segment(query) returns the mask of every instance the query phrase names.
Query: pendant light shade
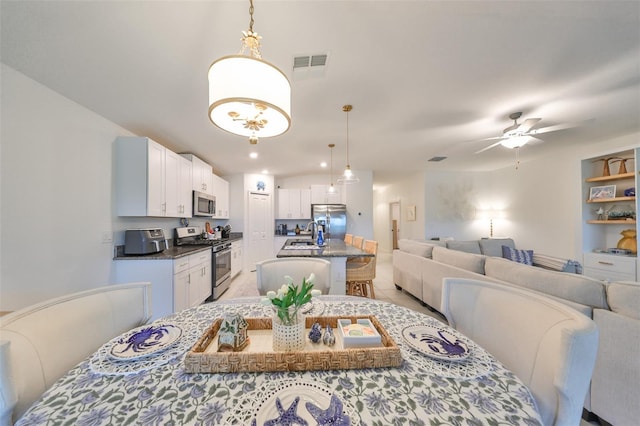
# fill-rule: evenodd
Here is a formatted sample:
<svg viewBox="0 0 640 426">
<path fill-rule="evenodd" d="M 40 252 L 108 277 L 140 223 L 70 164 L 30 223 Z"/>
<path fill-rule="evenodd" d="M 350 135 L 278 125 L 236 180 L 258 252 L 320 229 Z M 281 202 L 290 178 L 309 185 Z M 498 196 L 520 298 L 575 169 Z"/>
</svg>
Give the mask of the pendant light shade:
<svg viewBox="0 0 640 426">
<path fill-rule="evenodd" d="M 359 180 L 353 173 L 351 169 L 349 158 L 349 124 L 348 113 L 353 109 L 352 105 L 344 105 L 342 109 L 346 114 L 346 151 L 347 163 L 343 175 L 336 181 L 340 184 L 350 184 L 359 182 Z"/>
<path fill-rule="evenodd" d="M 253 29 L 253 1 L 250 0 L 250 23 L 249 30 L 243 32 L 241 54 L 225 56 L 214 61 L 208 71 L 209 89 L 209 118 L 217 127 L 234 134 L 248 137 L 252 144 L 258 143 L 258 137 L 270 137 L 279 135 L 287 131 L 291 124 L 291 88 L 289 80 L 282 71 L 262 58 L 260 51 L 260 36 Z M 243 53 L 248 49 L 249 55 Z"/>
</svg>

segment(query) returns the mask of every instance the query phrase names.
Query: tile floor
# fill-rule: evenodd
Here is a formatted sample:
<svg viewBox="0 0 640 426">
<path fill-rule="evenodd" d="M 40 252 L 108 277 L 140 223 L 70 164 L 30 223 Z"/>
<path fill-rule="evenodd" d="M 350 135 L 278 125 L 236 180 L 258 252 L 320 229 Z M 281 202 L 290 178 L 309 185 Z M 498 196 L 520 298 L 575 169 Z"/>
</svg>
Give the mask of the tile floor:
<svg viewBox="0 0 640 426">
<path fill-rule="evenodd" d="M 392 257 L 390 253 L 379 253 L 376 268 L 376 277 L 374 280 L 374 284 L 376 299 L 385 301 L 409 308 L 415 311 L 424 313 L 440 320 L 446 322 L 445 318 L 438 313 L 431 311 L 420 303 L 417 299 L 403 291 L 396 290 L 395 286 L 393 282 Z M 223 300 L 231 298 L 258 295 L 256 283 L 256 273 L 245 271 L 233 279 L 230 288 L 218 300 Z"/>
</svg>

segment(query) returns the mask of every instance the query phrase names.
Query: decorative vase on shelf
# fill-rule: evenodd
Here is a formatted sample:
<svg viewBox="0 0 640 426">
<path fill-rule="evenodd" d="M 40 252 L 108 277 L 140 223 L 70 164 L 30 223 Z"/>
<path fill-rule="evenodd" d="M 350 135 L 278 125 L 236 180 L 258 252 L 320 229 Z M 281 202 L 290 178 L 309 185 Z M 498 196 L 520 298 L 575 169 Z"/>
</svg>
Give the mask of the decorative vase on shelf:
<svg viewBox="0 0 640 426">
<path fill-rule="evenodd" d="M 621 234 L 624 237 L 620 239 L 617 244 L 617 248 L 629 250 L 631 253 L 635 254 L 637 253 L 637 249 L 636 230 L 628 229 L 621 232 Z"/>
<path fill-rule="evenodd" d="M 298 306 L 293 305 L 287 308 L 273 307 L 272 325 L 273 351 L 297 351 L 302 350 L 305 346 L 305 320 L 303 315 Z"/>
</svg>

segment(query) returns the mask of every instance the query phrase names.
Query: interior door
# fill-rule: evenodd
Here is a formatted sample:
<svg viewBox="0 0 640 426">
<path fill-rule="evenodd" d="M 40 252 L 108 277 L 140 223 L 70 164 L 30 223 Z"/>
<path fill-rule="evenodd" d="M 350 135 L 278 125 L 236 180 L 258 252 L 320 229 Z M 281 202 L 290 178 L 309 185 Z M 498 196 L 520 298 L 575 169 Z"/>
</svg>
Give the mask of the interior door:
<svg viewBox="0 0 640 426">
<path fill-rule="evenodd" d="M 272 223 L 273 223 L 271 212 L 271 199 L 269 193 L 253 192 L 249 192 L 249 226 L 248 265 L 251 272 L 256 270 L 256 262 L 267 259 L 272 257 L 273 243 L 269 235 L 273 235 Z"/>
</svg>

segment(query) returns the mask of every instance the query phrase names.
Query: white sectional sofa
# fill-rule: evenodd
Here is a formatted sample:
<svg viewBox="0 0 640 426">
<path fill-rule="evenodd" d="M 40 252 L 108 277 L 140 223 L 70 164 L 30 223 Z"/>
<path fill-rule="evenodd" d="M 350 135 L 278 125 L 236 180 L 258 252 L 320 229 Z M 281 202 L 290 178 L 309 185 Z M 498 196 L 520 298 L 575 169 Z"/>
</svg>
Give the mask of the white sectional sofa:
<svg viewBox="0 0 640 426">
<path fill-rule="evenodd" d="M 493 239 L 449 242 L 404 239 L 399 241 L 399 249 L 393 251 L 393 276 L 396 287 L 406 291 L 434 310 L 441 311 L 442 283 L 443 277 L 468 278 L 494 282 L 526 289 L 560 301 L 583 313 L 595 321 L 600 331 L 598 354 L 592 378 L 590 392 L 585 402 L 585 409 L 613 425 L 635 424 L 640 418 L 640 386 L 640 283 L 616 282 L 610 284 L 578 274 L 564 271 L 580 271 L 580 265 L 571 261 L 533 253 L 533 267 L 502 258 L 502 244 L 515 249 L 513 239 Z"/>
</svg>

